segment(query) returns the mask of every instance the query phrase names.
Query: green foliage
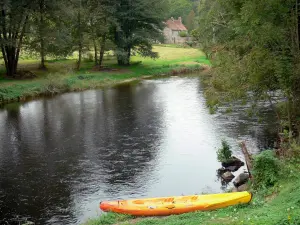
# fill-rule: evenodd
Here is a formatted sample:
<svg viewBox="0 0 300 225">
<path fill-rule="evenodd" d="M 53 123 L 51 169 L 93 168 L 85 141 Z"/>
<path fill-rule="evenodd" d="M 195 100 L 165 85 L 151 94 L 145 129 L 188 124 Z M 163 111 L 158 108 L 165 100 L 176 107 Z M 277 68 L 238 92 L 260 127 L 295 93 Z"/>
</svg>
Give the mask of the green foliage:
<svg viewBox="0 0 300 225">
<path fill-rule="evenodd" d="M 183 17 L 184 21 L 183 21 L 185 24 L 185 19 L 187 15 L 188 17 L 189 12 L 193 9 L 193 5 L 192 1 L 188 0 L 168 0 L 168 8 L 169 8 L 167 17 L 169 18 L 172 17 L 176 18 L 181 17 Z"/>
<path fill-rule="evenodd" d="M 180 37 L 188 37 L 188 33 L 185 31 L 180 31 L 179 34 Z"/>
<path fill-rule="evenodd" d="M 37 79 L 29 80 L 13 80 L 0 76 L 0 105 L 10 102 L 20 101 L 29 98 L 42 95 L 51 95 L 71 91 L 76 91 L 95 88 L 99 88 L 124 82 L 124 80 L 138 80 L 145 76 L 153 76 L 168 75 L 198 71 L 202 68 L 200 64 L 205 64 L 209 62 L 205 57 L 202 52 L 192 48 L 176 48 L 173 46 L 168 47 L 158 46 L 153 47 L 159 54 L 163 56 L 161 59 L 154 60 L 150 58 L 143 58 L 138 55 L 133 57 L 133 60 L 137 62 L 144 61 L 141 63 L 134 64 L 126 68 L 115 66 L 115 59 L 110 56 L 106 57 L 104 61 L 109 68 L 113 68 L 117 70 L 116 72 L 95 71 L 91 70 L 95 63 L 88 61 L 83 63 L 80 71 L 74 71 L 75 63 L 75 59 L 56 59 L 47 61 L 47 66 L 48 70 L 38 70 L 37 60 L 23 61 L 22 59 L 21 65 L 26 71 L 29 66 L 39 76 Z M 199 63 L 194 63 L 197 59 Z"/>
<path fill-rule="evenodd" d="M 104 214 L 104 215 L 97 219 L 90 220 L 86 223 L 83 225 L 109 225 L 116 224 L 116 222 L 121 222 L 132 219 L 133 218 L 132 216 L 124 215 L 120 215 L 112 213 L 107 213 L 109 214 Z"/>
<path fill-rule="evenodd" d="M 146 57 L 147 56 L 154 58 L 158 57 L 157 53 L 152 51 L 152 45 L 155 41 L 159 40 L 162 35 L 161 31 L 163 28 L 163 21 L 165 17 L 166 7 L 165 1 L 157 0 L 125 0 L 116 5 L 114 17 L 116 19 L 116 23 L 112 29 L 112 35 L 114 38 L 114 42 L 117 46 L 115 51 L 118 59 L 118 65 L 129 65 L 132 51 L 136 51 L 142 56 Z"/>
<path fill-rule="evenodd" d="M 188 15 L 186 19 L 186 20 L 185 24 L 188 30 L 190 31 L 194 29 L 195 27 L 195 21 L 196 23 L 195 18 L 196 14 L 195 14 L 194 10 L 191 10 L 191 11 Z"/>
<path fill-rule="evenodd" d="M 217 157 L 219 162 L 227 162 L 232 156 L 232 154 L 231 147 L 226 140 L 222 140 L 222 146 L 219 150 L 218 148 L 217 155 Z"/>
<path fill-rule="evenodd" d="M 255 102 L 264 100 L 272 104 L 277 103 L 274 100 L 275 90 L 281 90 L 281 94 L 288 100 L 283 111 L 276 119 L 286 120 L 290 130 L 294 130 L 296 134 L 300 124 L 300 122 L 295 118 L 299 118 L 300 112 L 298 105 L 300 101 L 299 86 L 294 84 L 299 83 L 300 79 L 299 72 L 300 67 L 299 62 L 300 53 L 299 48 L 299 36 L 298 32 L 300 24 L 297 23 L 299 15 L 294 9 L 299 6 L 298 1 L 267 0 L 263 1 L 256 0 L 252 1 L 237 0 L 233 1 L 207 0 L 202 0 L 199 5 L 199 27 L 192 33 L 213 63 L 214 69 L 212 73 L 210 85 L 210 91 L 220 98 L 220 102 L 233 101 L 245 99 L 249 102 Z"/>
<path fill-rule="evenodd" d="M 254 181 L 254 186 L 257 188 L 266 188 L 275 185 L 279 178 L 280 164 L 279 160 L 275 157 L 275 152 L 271 150 L 267 150 L 254 157 L 253 171 Z"/>
<path fill-rule="evenodd" d="M 180 37 L 188 37 L 188 33 L 184 31 L 180 31 L 179 34 Z"/>
</svg>

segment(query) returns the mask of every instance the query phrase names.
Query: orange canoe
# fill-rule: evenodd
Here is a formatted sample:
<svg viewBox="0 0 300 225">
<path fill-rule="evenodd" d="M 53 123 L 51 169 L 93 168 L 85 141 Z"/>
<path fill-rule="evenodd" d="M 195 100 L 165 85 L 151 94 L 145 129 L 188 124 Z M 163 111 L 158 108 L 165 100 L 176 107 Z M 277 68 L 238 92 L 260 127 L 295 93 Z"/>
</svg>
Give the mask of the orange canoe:
<svg viewBox="0 0 300 225">
<path fill-rule="evenodd" d="M 108 212 L 112 212 L 131 215 L 136 216 L 166 216 L 176 214 L 181 214 L 190 212 L 199 211 L 213 210 L 230 206 L 240 204 L 245 204 L 250 202 L 252 198 L 251 193 L 247 192 L 237 192 L 235 193 L 226 193 L 206 195 L 201 195 L 185 196 L 158 198 L 138 199 L 132 200 L 110 201 L 101 202 L 100 205 L 101 210 Z"/>
</svg>

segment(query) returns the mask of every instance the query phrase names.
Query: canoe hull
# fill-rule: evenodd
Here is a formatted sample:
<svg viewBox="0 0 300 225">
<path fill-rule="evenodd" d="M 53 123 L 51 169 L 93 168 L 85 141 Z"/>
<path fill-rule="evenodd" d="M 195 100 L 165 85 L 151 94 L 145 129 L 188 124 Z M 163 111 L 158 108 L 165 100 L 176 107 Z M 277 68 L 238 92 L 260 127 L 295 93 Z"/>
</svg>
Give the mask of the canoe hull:
<svg viewBox="0 0 300 225">
<path fill-rule="evenodd" d="M 132 200 L 112 201 L 100 202 L 100 209 L 106 212 L 112 212 L 136 216 L 164 216 L 180 214 L 198 211 L 205 211 L 218 209 L 239 204 L 246 204 L 250 202 L 252 198 L 251 193 L 247 192 L 239 192 L 235 193 L 229 193 L 206 195 L 180 196 L 174 197 L 160 198 L 138 199 Z"/>
</svg>

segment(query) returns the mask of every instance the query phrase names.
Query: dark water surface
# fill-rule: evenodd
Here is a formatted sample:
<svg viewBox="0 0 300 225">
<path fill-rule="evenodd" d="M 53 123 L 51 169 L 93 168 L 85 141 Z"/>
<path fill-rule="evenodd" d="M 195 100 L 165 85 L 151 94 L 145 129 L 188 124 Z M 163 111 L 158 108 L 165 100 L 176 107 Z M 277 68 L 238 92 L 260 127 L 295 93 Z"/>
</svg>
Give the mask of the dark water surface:
<svg viewBox="0 0 300 225">
<path fill-rule="evenodd" d="M 273 118 L 267 107 L 261 107 L 262 117 L 260 122 L 256 119 L 247 117 L 245 113 L 247 106 L 237 106 L 232 114 L 219 114 L 211 115 L 206 107 L 202 89 L 198 78 L 172 78 L 159 80 L 148 80 L 138 84 L 129 84 L 106 90 L 97 90 L 66 94 L 49 99 L 43 99 L 22 104 L 13 104 L 0 111 L 0 220 L 19 219 L 29 218 L 38 224 L 78 224 L 100 214 L 98 207 L 100 200 L 189 194 L 222 192 L 221 185 L 215 174 L 220 165 L 216 159 L 216 149 L 220 146 L 221 138 L 227 138 L 232 144 L 237 155 L 240 155 L 237 140 L 246 140 L 252 151 L 269 146 L 272 142 L 276 129 Z"/>
</svg>

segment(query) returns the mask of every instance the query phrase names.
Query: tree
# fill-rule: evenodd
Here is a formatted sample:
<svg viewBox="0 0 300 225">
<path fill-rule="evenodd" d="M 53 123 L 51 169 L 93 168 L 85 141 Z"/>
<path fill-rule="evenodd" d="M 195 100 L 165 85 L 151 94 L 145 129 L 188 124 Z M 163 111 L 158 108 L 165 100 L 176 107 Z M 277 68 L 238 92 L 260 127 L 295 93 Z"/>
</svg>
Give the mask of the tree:
<svg viewBox="0 0 300 225">
<path fill-rule="evenodd" d="M 186 23 L 187 29 L 191 31 L 192 30 L 196 27 L 194 26 L 195 22 L 195 14 L 194 10 L 191 10 L 191 11 L 187 17 L 186 19 Z"/>
<path fill-rule="evenodd" d="M 29 31 L 25 40 L 26 48 L 30 51 L 34 51 L 39 53 L 41 61 L 40 62 L 40 69 L 46 69 L 45 61 L 47 55 L 60 56 L 66 56 L 71 52 L 72 44 L 71 34 L 70 30 L 67 25 L 71 18 L 70 14 L 68 11 L 72 10 L 70 5 L 61 0 L 37 0 L 38 8 L 30 19 L 31 23 L 29 27 Z"/>
<path fill-rule="evenodd" d="M 256 0 L 251 1 L 237 0 L 222 1 L 220 0 L 206 0 L 201 2 L 199 28 L 196 33 L 200 42 L 204 48 L 212 58 L 215 69 L 210 80 L 210 89 L 207 91 L 214 94 L 216 90 L 227 91 L 218 97 L 223 101 L 229 101 L 241 99 L 245 99 L 254 103 L 260 100 L 265 100 L 269 102 L 271 106 L 277 109 L 277 101 L 274 95 L 279 91 L 287 101 L 282 104 L 284 107 L 277 111 L 277 117 L 283 128 L 289 130 L 290 136 L 299 134 L 300 126 L 299 120 L 300 116 L 300 111 L 298 105 L 300 102 L 300 75 L 299 71 L 300 67 L 299 40 L 299 2 L 294 0 L 282 1 L 284 0 L 268 0 L 264 1 Z"/>
<path fill-rule="evenodd" d="M 116 51 L 118 63 L 120 65 L 130 65 L 130 58 L 132 50 L 136 50 L 138 52 L 143 56 L 157 57 L 157 53 L 152 51 L 152 43 L 156 41 L 162 34 L 163 23 L 162 22 L 166 16 L 164 15 L 165 9 L 165 5 L 164 1 L 158 0 L 118 0 L 115 5 L 116 9 L 115 12 L 116 26 L 113 27 L 114 42 L 116 45 Z"/>
<path fill-rule="evenodd" d="M 168 0 L 168 9 L 169 7 L 168 18 L 173 17 L 177 18 L 178 17 L 182 17 L 185 24 L 186 20 L 186 19 L 189 13 L 193 8 L 193 1 L 189 0 Z"/>
<path fill-rule="evenodd" d="M 77 69 L 78 71 L 81 67 L 82 58 L 83 44 L 83 11 L 82 0 L 78 0 L 77 3 L 78 3 L 77 20 L 77 35 L 76 35 L 78 43 L 78 56 Z"/>
<path fill-rule="evenodd" d="M 14 77 L 17 71 L 19 56 L 23 43 L 24 38 L 28 27 L 29 19 L 32 15 L 32 14 L 36 9 L 36 5 L 34 1 L 28 0 L 5 0 L 0 3 L 1 12 L 0 21 L 1 25 L 0 32 L 0 39 L 1 49 L 6 68 L 7 76 Z"/>
<path fill-rule="evenodd" d="M 91 38 L 93 42 L 94 50 L 95 65 L 102 65 L 104 55 L 106 48 L 106 43 L 111 37 L 109 33 L 110 28 L 116 24 L 114 17 L 115 11 L 115 5 L 113 1 L 104 0 L 100 1 L 96 0 L 89 0 L 89 16 L 90 14 L 89 23 L 89 27 L 88 31 Z M 98 49 L 99 51 L 99 60 L 98 57 Z"/>
</svg>

